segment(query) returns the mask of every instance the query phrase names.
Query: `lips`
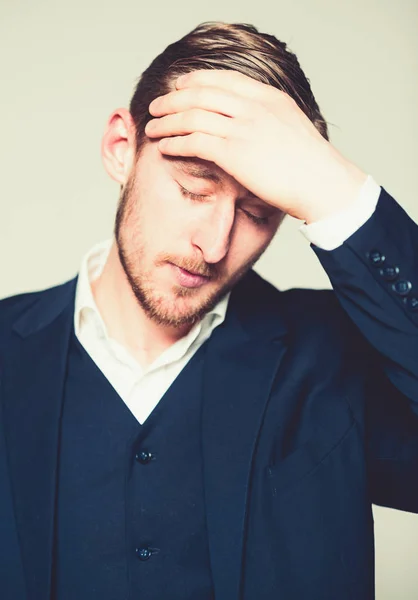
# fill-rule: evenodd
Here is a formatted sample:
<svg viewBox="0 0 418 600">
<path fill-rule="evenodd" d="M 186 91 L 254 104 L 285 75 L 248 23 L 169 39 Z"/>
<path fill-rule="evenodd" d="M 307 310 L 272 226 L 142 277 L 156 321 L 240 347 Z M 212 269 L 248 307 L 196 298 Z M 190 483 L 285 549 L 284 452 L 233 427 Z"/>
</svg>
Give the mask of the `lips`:
<svg viewBox="0 0 418 600">
<path fill-rule="evenodd" d="M 209 278 L 210 277 L 206 275 L 195 271 L 188 270 L 174 263 L 171 264 L 173 264 L 182 270 L 189 274 L 201 277 Z"/>
<path fill-rule="evenodd" d="M 208 276 L 200 273 L 198 272 L 190 271 L 182 268 L 182 270 L 186 271 L 186 272 L 191 274 L 194 275 L 202 277 L 204 277 L 208 278 Z"/>
<path fill-rule="evenodd" d="M 189 288 L 197 288 L 202 286 L 206 284 L 209 280 L 208 276 L 203 276 L 198 274 L 194 274 L 172 263 L 171 264 L 172 268 L 174 269 L 175 275 L 179 284 L 184 287 Z"/>
</svg>

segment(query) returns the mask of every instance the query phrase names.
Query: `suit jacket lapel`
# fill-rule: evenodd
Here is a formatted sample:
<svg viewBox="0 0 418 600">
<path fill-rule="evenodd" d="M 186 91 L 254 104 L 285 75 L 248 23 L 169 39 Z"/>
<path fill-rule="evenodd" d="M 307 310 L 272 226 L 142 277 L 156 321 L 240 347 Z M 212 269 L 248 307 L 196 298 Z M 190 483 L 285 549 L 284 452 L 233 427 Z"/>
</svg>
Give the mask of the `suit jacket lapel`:
<svg viewBox="0 0 418 600">
<path fill-rule="evenodd" d="M 7 450 L 10 467 L 18 531 L 21 531 L 20 539 L 22 559 L 26 576 L 28 595 L 30 599 L 49 598 L 54 534 L 54 519 L 59 429 L 68 345 L 72 326 L 75 280 L 69 283 L 47 292 L 15 323 L 12 339 L 3 362 L 1 398 L 3 405 Z"/>
<path fill-rule="evenodd" d="M 273 380 L 286 349 L 282 339 L 286 330 L 284 322 L 278 311 L 277 290 L 273 295 L 270 286 L 251 271 L 232 292 L 225 322 L 214 331 L 207 348 L 204 377 L 204 402 L 202 420 L 202 440 L 206 505 L 211 566 L 217 600 L 237 600 L 240 596 L 240 587 L 247 498 L 253 455 Z"/>
</svg>

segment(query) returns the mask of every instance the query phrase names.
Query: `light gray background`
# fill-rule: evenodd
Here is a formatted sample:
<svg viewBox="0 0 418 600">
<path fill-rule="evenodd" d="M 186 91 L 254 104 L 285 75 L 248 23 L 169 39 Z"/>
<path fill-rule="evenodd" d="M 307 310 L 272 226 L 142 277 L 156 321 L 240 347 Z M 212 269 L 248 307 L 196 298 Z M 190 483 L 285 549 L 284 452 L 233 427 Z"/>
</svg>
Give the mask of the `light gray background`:
<svg viewBox="0 0 418 600">
<path fill-rule="evenodd" d="M 417 0 L 281 0 L 186 2 L 160 2 L 84 0 L 60 1 L 32 0 L 0 0 L 1 100 L 0 254 L 1 258 L 0 297 L 49 286 L 74 276 L 83 253 L 94 243 L 111 235 L 119 187 L 106 176 L 100 160 L 100 140 L 109 113 L 118 106 L 127 106 L 136 79 L 159 52 L 203 21 L 248 22 L 286 42 L 299 59 L 330 128 L 331 142 L 388 190 L 414 219 L 418 222 L 417 191 L 418 87 Z M 418 596 L 418 516 L 375 507 L 378 600 L 416 600 Z M 329 281 L 305 239 L 297 230 L 300 222 L 288 218 L 256 270 L 282 290 L 291 287 L 329 287 Z"/>
</svg>

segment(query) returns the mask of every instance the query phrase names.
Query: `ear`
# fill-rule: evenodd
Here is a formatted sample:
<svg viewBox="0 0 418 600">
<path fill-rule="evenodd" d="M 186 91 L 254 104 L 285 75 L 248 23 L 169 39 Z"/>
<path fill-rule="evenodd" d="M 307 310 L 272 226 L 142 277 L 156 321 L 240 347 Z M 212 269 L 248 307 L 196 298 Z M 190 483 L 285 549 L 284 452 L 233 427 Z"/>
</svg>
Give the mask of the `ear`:
<svg viewBox="0 0 418 600">
<path fill-rule="evenodd" d="M 130 112 L 127 109 L 121 108 L 114 111 L 109 118 L 105 132 L 102 139 L 101 150 L 102 159 L 106 170 L 110 177 L 123 186 L 126 182 L 134 162 L 136 142 L 135 132 L 135 126 Z"/>
</svg>

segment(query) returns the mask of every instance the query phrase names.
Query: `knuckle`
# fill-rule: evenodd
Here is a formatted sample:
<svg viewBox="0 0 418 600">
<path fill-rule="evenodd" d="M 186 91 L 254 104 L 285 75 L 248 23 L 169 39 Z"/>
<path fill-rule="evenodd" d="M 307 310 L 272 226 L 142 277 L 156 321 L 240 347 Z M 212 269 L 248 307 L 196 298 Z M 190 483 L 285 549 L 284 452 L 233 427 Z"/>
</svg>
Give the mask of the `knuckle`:
<svg viewBox="0 0 418 600">
<path fill-rule="evenodd" d="M 205 92 L 203 88 L 201 86 L 200 88 L 196 88 L 194 92 L 195 94 L 195 100 L 197 104 L 201 104 L 204 103 L 205 97 Z"/>
<path fill-rule="evenodd" d="M 198 132 L 193 132 L 190 137 L 192 143 L 194 148 L 198 150 L 202 148 L 204 143 L 204 137 L 202 133 Z"/>
<path fill-rule="evenodd" d="M 254 117 L 250 117 L 245 119 L 241 119 L 236 125 L 237 125 L 237 129 L 241 135 L 245 135 L 254 130 L 254 128 L 256 125 L 256 120 Z"/>
<path fill-rule="evenodd" d="M 186 117 L 185 121 L 187 126 L 193 129 L 197 128 L 199 121 L 200 112 L 196 109 L 192 109 L 186 116 Z"/>
</svg>

